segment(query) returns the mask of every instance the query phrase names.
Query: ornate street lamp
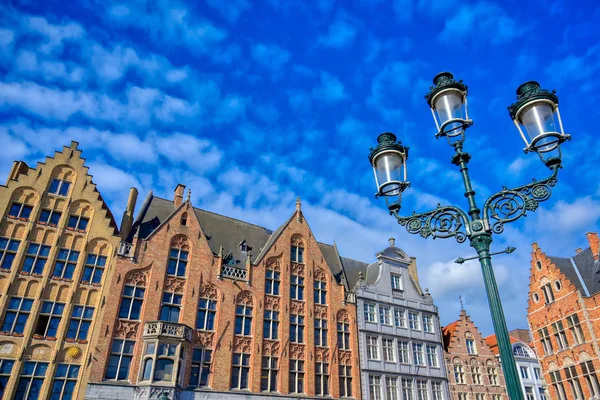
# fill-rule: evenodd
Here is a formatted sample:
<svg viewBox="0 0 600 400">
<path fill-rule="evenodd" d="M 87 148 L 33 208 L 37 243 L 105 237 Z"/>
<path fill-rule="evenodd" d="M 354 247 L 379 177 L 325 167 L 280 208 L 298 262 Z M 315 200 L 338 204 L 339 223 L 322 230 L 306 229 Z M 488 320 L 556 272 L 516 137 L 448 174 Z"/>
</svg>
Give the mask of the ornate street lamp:
<svg viewBox="0 0 600 400">
<path fill-rule="evenodd" d="M 436 138 L 445 137 L 456 152 L 450 162 L 460 168 L 469 208 L 466 212 L 455 206 L 439 206 L 433 210 L 404 217 L 399 215 L 403 191 L 410 186 L 406 178 L 408 148 L 402 145 L 392 133 L 385 133 L 379 136 L 377 147 L 371 149 L 369 160 L 374 170 L 377 189 L 376 197 L 384 196 L 390 212 L 409 233 L 419 234 L 423 237 L 444 238 L 454 237 L 460 244 L 469 239 L 470 244 L 477 252 L 482 271 L 509 396 L 511 400 L 523 400 L 516 366 L 491 262 L 490 246 L 492 242 L 492 235 L 504 232 L 504 224 L 516 220 L 537 209 L 538 203 L 549 199 L 552 187 L 557 183 L 557 174 L 561 166 L 561 156 L 560 145 L 571 137 L 564 133 L 558 107 L 558 99 L 554 91 L 542 90 L 537 82 L 527 82 L 517 89 L 517 101 L 508 109 L 526 145 L 525 152 L 536 152 L 544 163 L 552 172 L 548 178 L 511 189 L 505 188 L 489 197 L 484 203 L 483 212 L 478 208 L 468 171 L 469 154 L 463 151 L 466 129 L 473 125 L 467 114 L 467 86 L 460 81 L 456 81 L 451 73 L 443 72 L 434 77 L 434 85 L 425 97 L 431 109 L 438 132 Z"/>
</svg>

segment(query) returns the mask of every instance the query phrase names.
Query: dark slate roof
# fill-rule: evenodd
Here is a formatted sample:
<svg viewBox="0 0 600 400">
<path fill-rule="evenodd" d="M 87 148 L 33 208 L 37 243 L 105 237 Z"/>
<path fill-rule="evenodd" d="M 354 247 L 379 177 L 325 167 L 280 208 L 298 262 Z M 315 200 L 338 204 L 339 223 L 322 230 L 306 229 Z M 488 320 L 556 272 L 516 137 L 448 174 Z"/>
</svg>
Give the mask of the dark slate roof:
<svg viewBox="0 0 600 400">
<path fill-rule="evenodd" d="M 359 261 L 344 257 L 341 257 L 341 259 L 348 283 L 350 289 L 354 288 L 358 281 L 360 271 L 366 279 L 367 275 L 367 269 L 369 264 Z"/>
<path fill-rule="evenodd" d="M 347 284 L 347 279 L 342 280 L 342 276 L 344 272 L 344 268 L 342 264 L 341 258 L 339 254 L 335 245 L 330 245 L 318 242 L 318 244 L 327 264 L 328 264 L 335 278 L 338 283 L 342 283 L 348 288 Z"/>
<path fill-rule="evenodd" d="M 591 248 L 587 248 L 572 258 L 565 258 L 549 256 L 550 259 L 561 271 L 577 288 L 585 297 L 587 291 L 590 295 L 600 292 L 600 263 L 595 261 Z"/>
</svg>

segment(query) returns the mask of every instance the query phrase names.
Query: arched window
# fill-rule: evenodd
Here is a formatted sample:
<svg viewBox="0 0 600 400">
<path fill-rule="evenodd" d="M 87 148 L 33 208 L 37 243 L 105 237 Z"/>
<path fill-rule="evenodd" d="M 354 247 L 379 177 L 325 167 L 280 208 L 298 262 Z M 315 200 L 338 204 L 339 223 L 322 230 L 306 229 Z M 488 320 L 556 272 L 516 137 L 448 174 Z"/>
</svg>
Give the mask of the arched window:
<svg viewBox="0 0 600 400">
<path fill-rule="evenodd" d="M 154 375 L 154 381 L 172 382 L 173 377 L 173 371 L 174 361 L 171 359 L 159 358 L 156 363 Z"/>
<path fill-rule="evenodd" d="M 188 216 L 187 213 L 183 213 L 181 217 L 180 224 L 184 226 L 188 226 L 187 225 Z"/>
<path fill-rule="evenodd" d="M 531 358 L 535 358 L 535 356 L 532 350 L 528 347 L 523 345 L 523 344 L 518 343 L 513 346 L 513 352 L 514 356 L 519 357 Z"/>
<path fill-rule="evenodd" d="M 304 263 L 304 244 L 302 238 L 298 235 L 293 235 L 291 241 L 291 261 L 298 263 Z"/>
<path fill-rule="evenodd" d="M 185 277 L 189 255 L 189 251 L 188 240 L 185 236 L 177 235 L 171 242 L 171 246 L 169 255 L 169 259 L 167 269 L 167 275 L 177 276 L 181 277 Z"/>
<path fill-rule="evenodd" d="M 280 267 L 279 263 L 277 259 L 269 259 L 266 264 L 267 265 L 265 283 L 265 290 L 266 294 L 272 295 L 276 295 L 276 296 L 280 294 Z"/>
<path fill-rule="evenodd" d="M 152 372 L 153 360 L 152 358 L 147 358 L 144 362 L 143 375 L 142 380 L 150 380 L 152 376 Z"/>
<path fill-rule="evenodd" d="M 319 304 L 326 305 L 327 303 L 326 298 L 327 300 L 327 285 L 325 273 L 321 269 L 316 269 L 314 275 L 314 303 Z"/>
<path fill-rule="evenodd" d="M 237 335 L 242 335 L 247 336 L 251 335 L 252 327 L 252 296 L 248 291 L 244 291 L 238 294 L 236 301 L 234 333 Z"/>
</svg>

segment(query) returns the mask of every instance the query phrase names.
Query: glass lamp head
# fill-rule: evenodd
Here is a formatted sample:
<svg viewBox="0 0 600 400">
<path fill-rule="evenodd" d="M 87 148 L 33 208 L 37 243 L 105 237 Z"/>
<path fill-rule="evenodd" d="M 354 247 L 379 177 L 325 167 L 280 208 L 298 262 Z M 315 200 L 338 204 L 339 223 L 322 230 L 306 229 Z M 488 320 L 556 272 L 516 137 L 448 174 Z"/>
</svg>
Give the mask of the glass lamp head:
<svg viewBox="0 0 600 400">
<path fill-rule="evenodd" d="M 369 156 L 369 160 L 373 168 L 377 191 L 376 196 L 394 197 L 397 196 L 400 198 L 401 194 L 410 184 L 407 180 L 407 175 L 406 162 L 408 155 L 408 147 L 402 146 L 401 142 L 396 140 L 396 136 L 392 133 L 383 133 L 377 138 L 378 143 L 376 147 L 371 149 Z"/>
</svg>

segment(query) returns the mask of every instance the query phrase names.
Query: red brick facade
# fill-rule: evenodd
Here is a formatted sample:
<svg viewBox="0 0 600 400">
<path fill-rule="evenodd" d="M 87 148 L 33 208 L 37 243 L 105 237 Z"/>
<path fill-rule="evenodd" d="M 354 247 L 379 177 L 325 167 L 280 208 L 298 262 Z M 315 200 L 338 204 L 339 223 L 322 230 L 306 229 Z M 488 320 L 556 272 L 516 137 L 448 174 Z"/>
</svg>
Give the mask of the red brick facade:
<svg viewBox="0 0 600 400">
<path fill-rule="evenodd" d="M 600 294 L 593 292 L 589 282 L 598 281 L 594 264 L 598 259 L 598 235 L 594 233 L 587 233 L 590 247 L 583 252 L 579 248 L 576 257 L 567 259 L 549 256 L 535 243 L 533 245 L 528 302 L 528 319 L 534 340 L 534 344 L 552 399 L 587 399 L 600 395 L 600 388 L 596 372 L 600 368 L 598 338 L 600 334 Z M 584 257 L 588 258 L 587 265 L 594 269 L 586 268 Z M 591 281 L 587 281 L 588 274 L 592 274 Z"/>
<path fill-rule="evenodd" d="M 443 328 L 445 358 L 448 375 L 451 400 L 498 400 L 507 398 L 504 378 L 501 367 L 497 358 L 488 346 L 478 329 L 464 310 L 462 310 L 459 319 Z"/>
<path fill-rule="evenodd" d="M 113 339 L 131 339 L 136 341 L 134 354 L 127 378 L 114 383 L 138 385 L 150 384 L 142 379 L 142 373 L 148 323 L 160 319 L 163 292 L 169 292 L 182 295 L 179 323 L 191 328 L 191 342 L 181 347 L 181 362 L 175 366 L 173 373 L 180 388 L 187 389 L 190 382 L 192 349 L 212 349 L 212 359 L 207 391 L 228 392 L 232 385 L 232 360 L 234 352 L 250 355 L 248 392 L 261 392 L 261 366 L 265 356 L 277 357 L 276 393 L 290 394 L 289 379 L 290 358 L 304 361 L 304 396 L 315 396 L 316 363 L 328 364 L 328 393 L 335 398 L 340 397 L 339 376 L 339 365 L 347 365 L 358 373 L 359 368 L 355 305 L 346 301 L 346 289 L 334 276 L 298 205 L 296 211 L 286 224 L 275 233 L 255 266 L 248 257 L 245 267 L 248 274 L 247 282 L 220 277 L 222 265 L 227 264 L 223 248 L 216 254 L 209 244 L 209 240 L 189 201 L 182 201 L 182 193 L 176 192 L 173 214 L 144 239 L 133 238 L 133 258 L 118 257 L 101 327 L 102 337 L 98 345 L 90 382 L 107 382 L 106 377 Z M 136 321 L 119 318 L 124 285 L 136 285 L 145 289 L 140 317 Z M 216 300 L 216 315 L 213 330 L 196 330 L 199 298 Z M 185 277 L 167 276 L 167 265 L 171 248 L 183 249 L 189 252 Z M 235 335 L 236 305 L 251 307 L 251 335 Z M 263 339 L 264 313 L 268 309 L 279 313 L 278 340 Z M 304 344 L 290 343 L 290 314 L 304 316 Z M 281 273 L 279 295 L 266 295 L 265 290 L 267 269 Z M 290 281 L 292 274 L 304 277 L 304 301 L 290 299 Z M 317 318 L 327 321 L 327 346 L 315 346 L 314 322 Z M 348 349 L 338 349 L 337 323 L 347 323 L 350 331 L 350 345 Z M 315 304 L 312 296 L 315 279 L 325 282 L 326 305 Z M 304 248 L 303 263 L 291 261 L 290 250 L 292 245 Z M 357 373 L 351 384 L 353 398 L 360 398 L 360 381 Z"/>
</svg>

